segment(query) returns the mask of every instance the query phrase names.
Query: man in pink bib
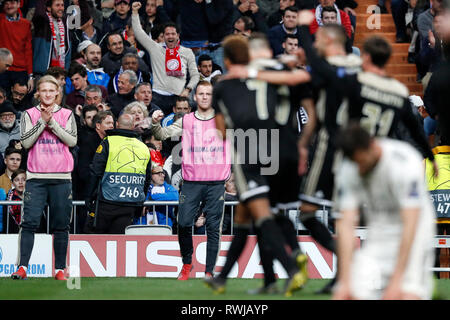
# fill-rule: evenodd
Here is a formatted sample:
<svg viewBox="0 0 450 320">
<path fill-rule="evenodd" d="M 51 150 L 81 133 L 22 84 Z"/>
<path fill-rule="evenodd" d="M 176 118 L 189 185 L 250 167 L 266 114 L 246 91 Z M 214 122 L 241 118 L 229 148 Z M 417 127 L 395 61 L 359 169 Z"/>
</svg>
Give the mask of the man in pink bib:
<svg viewBox="0 0 450 320">
<path fill-rule="evenodd" d="M 180 194 L 179 210 L 177 219 L 178 225 L 178 238 L 183 262 L 183 266 L 178 279 L 187 281 L 192 268 L 192 256 L 193 252 L 192 233 L 192 226 L 200 208 L 200 204 L 204 203 L 203 211 L 206 215 L 207 245 L 205 277 L 212 277 L 218 253 L 223 215 L 225 187 L 225 182 L 230 176 L 231 161 L 228 152 L 227 144 L 217 134 L 214 118 L 215 114 L 212 105 L 212 85 L 206 81 L 200 81 L 196 89 L 194 98 L 198 106 L 197 111 L 187 114 L 169 126 L 162 128 L 159 123 L 164 116 L 161 110 L 154 111 L 152 118 L 152 130 L 156 138 L 162 140 L 172 137 L 182 136 L 182 157 L 181 162 L 183 183 Z"/>
<path fill-rule="evenodd" d="M 27 181 L 24 193 L 23 215 L 20 227 L 20 245 L 18 271 L 12 274 L 12 279 L 23 279 L 27 277 L 26 272 L 33 248 L 35 231 L 39 226 L 44 209 L 48 205 L 50 210 L 47 219 L 49 219 L 50 231 L 53 235 L 53 244 L 55 256 L 55 280 L 66 280 L 65 273 L 67 249 L 69 238 L 69 228 L 72 210 L 72 188 L 71 175 L 74 165 L 74 160 L 69 148 L 75 146 L 77 141 L 77 129 L 73 111 L 60 107 L 55 102 L 60 91 L 58 81 L 53 76 L 44 76 L 38 81 L 36 98 L 40 101 L 39 105 L 26 110 L 22 115 L 20 123 L 21 127 L 21 142 L 28 151 L 27 168 Z"/>
</svg>

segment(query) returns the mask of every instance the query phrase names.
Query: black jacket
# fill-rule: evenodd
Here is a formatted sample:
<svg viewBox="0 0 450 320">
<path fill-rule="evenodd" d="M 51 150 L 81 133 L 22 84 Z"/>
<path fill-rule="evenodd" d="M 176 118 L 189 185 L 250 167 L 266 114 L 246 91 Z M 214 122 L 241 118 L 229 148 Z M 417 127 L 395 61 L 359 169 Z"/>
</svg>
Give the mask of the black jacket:
<svg viewBox="0 0 450 320">
<path fill-rule="evenodd" d="M 115 93 L 109 96 L 107 100 L 108 103 L 111 107 L 111 111 L 117 119 L 119 117 L 120 113 L 127 105 L 135 100 L 134 96 L 135 90 L 133 89 L 130 93 L 126 94 Z"/>
<path fill-rule="evenodd" d="M 101 63 L 101 67 L 103 67 L 105 71 L 112 79 L 120 69 L 121 65 L 121 60 L 124 55 L 128 53 L 137 53 L 136 48 L 126 47 L 124 43 L 124 49 L 121 55 L 116 55 L 108 51 L 102 58 Z M 139 57 L 139 70 L 145 73 L 149 73 L 150 71 L 148 65 Z M 105 38 L 105 43 L 107 41 Z"/>
<path fill-rule="evenodd" d="M 90 179 L 90 172 L 89 167 L 94 157 L 96 151 L 102 140 L 98 134 L 93 128 L 83 127 L 79 132 L 78 139 L 78 143 L 79 148 L 78 153 L 78 161 L 76 169 L 76 177 L 75 196 L 77 200 L 84 200 L 88 194 L 86 187 L 89 183 Z"/>
</svg>

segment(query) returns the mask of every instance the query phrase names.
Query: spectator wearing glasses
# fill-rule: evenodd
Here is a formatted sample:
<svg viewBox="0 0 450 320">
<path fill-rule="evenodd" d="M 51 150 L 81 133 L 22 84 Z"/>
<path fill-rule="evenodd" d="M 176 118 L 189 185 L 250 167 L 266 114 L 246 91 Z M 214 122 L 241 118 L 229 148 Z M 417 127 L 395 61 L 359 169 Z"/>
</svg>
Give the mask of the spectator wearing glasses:
<svg viewBox="0 0 450 320">
<path fill-rule="evenodd" d="M 161 166 L 154 166 L 152 170 L 152 177 L 151 182 L 147 196 L 147 201 L 179 201 L 179 196 L 178 191 L 171 185 L 165 181 L 166 174 Z M 174 212 L 175 206 L 168 206 L 162 205 L 160 206 L 150 207 L 146 208 L 146 216 L 147 224 L 153 224 L 166 225 L 173 227 L 175 219 L 175 216 Z"/>
<path fill-rule="evenodd" d="M 10 100 L 13 104 L 14 109 L 19 112 L 23 111 L 30 107 L 31 103 L 31 95 L 29 95 L 28 90 L 28 86 L 26 81 L 22 79 L 18 79 L 20 80 L 13 81 L 13 86 L 12 84 L 11 91 Z"/>
</svg>

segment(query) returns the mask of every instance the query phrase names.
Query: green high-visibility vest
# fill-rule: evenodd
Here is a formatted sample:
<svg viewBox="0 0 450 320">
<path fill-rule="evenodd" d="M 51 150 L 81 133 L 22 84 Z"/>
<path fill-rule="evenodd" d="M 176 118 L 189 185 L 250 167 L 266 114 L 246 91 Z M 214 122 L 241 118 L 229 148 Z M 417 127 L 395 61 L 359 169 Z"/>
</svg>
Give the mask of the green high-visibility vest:
<svg viewBox="0 0 450 320">
<path fill-rule="evenodd" d="M 121 136 L 109 136 L 105 138 L 109 141 L 109 153 L 104 175 L 102 179 L 102 193 L 104 198 L 109 201 L 130 203 L 139 202 L 144 202 L 146 197 L 144 190 L 144 186 L 145 182 L 147 165 L 150 160 L 150 152 L 147 146 L 136 138 Z"/>
</svg>

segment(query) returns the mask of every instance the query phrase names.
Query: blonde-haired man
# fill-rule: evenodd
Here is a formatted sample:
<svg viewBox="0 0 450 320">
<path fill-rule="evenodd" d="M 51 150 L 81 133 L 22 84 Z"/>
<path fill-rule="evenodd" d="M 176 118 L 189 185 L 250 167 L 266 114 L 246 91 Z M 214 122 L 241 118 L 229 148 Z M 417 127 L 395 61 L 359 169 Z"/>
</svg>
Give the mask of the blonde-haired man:
<svg viewBox="0 0 450 320">
<path fill-rule="evenodd" d="M 25 279 L 27 268 L 31 255 L 34 243 L 34 234 L 40 223 L 42 214 L 48 202 L 50 210 L 49 217 L 50 231 L 53 235 L 53 244 L 55 255 L 55 280 L 66 280 L 64 272 L 66 265 L 66 259 L 69 236 L 69 227 L 72 209 L 72 190 L 71 175 L 74 164 L 74 160 L 69 148 L 75 146 L 77 141 L 77 128 L 73 112 L 56 104 L 57 98 L 60 93 L 58 81 L 52 76 L 44 76 L 37 82 L 37 91 L 35 97 L 40 101 L 39 105 L 28 109 L 22 113 L 20 124 L 21 128 L 21 144 L 28 150 L 27 169 L 27 183 L 24 196 L 23 217 L 20 228 L 20 245 L 18 270 L 12 274 L 12 279 Z"/>
</svg>

